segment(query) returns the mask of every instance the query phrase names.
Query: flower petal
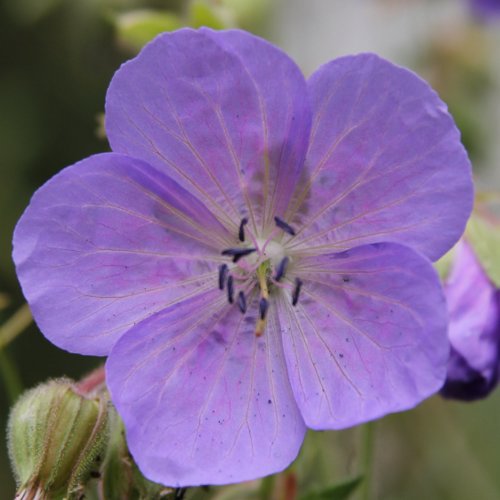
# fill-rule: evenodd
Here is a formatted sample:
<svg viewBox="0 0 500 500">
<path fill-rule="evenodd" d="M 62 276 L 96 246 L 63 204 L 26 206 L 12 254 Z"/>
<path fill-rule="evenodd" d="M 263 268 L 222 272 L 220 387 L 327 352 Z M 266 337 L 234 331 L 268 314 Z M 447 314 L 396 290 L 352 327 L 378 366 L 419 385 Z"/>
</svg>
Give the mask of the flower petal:
<svg viewBox="0 0 500 500">
<path fill-rule="evenodd" d="M 469 5 L 471 10 L 474 15 L 478 16 L 481 20 L 486 21 L 491 19 L 495 19 L 500 13 L 500 0 L 469 0 Z"/>
<path fill-rule="evenodd" d="M 411 246 L 433 260 L 441 256 L 461 235 L 471 210 L 473 194 L 470 163 L 460 142 L 459 133 L 445 105 L 428 85 L 414 74 L 371 54 L 339 58 L 323 66 L 309 79 L 309 87 L 313 111 L 313 122 L 310 147 L 307 158 L 309 180 L 292 205 L 287 220 L 295 213 L 298 238 L 297 247 L 310 249 L 312 245 L 321 253 L 340 250 L 371 242 L 390 241 Z"/>
<path fill-rule="evenodd" d="M 205 289 L 217 287 L 217 261 L 221 259 L 220 248 L 232 240 L 227 232 L 203 205 L 166 176 L 144 162 L 115 154 L 102 154 L 87 159 L 62 171 L 36 192 L 15 230 L 13 254 L 22 288 L 43 333 L 59 347 L 84 354 L 105 355 L 120 335 L 132 325 L 159 310 Z"/>
<path fill-rule="evenodd" d="M 306 424 L 315 429 L 343 428 L 364 422 L 392 412 L 409 409 L 440 389 L 445 377 L 449 348 L 446 332 L 447 318 L 445 303 L 438 277 L 428 260 L 407 247 L 389 243 L 363 246 L 341 253 L 303 259 L 294 271 L 303 281 L 300 300 L 294 309 L 287 301 L 281 301 L 281 316 L 286 331 L 285 320 L 291 333 L 283 336 L 285 354 L 293 389 Z"/>
<path fill-rule="evenodd" d="M 106 128 L 113 150 L 143 159 L 160 168 L 185 188 L 203 201 L 210 210 L 230 227 L 237 227 L 242 216 L 249 216 L 252 226 L 263 225 L 262 218 L 272 222 L 272 213 L 283 213 L 299 177 L 307 148 L 310 125 L 310 113 L 305 80 L 297 66 L 282 52 L 265 41 L 240 31 L 215 32 L 208 29 L 197 30 L 186 29 L 162 35 L 146 46 L 136 58 L 123 65 L 115 75 L 108 90 L 106 108 Z"/>
<path fill-rule="evenodd" d="M 453 352 L 449 364 L 447 380 L 442 392 L 445 396 L 466 399 L 473 399 L 486 396 L 496 385 L 497 381 L 500 352 L 500 296 L 498 290 L 492 284 L 481 267 L 469 244 L 462 240 L 455 250 L 453 267 L 445 288 L 450 318 L 449 337 Z"/>
<path fill-rule="evenodd" d="M 236 307 L 226 305 L 224 297 L 213 291 L 159 313 L 133 328 L 120 339 L 112 350 L 107 363 L 107 381 L 113 400 L 125 424 L 128 445 L 140 469 L 149 479 L 171 486 L 188 486 L 232 483 L 255 478 L 282 470 L 296 457 L 305 433 L 305 426 L 294 399 L 287 375 L 277 318 L 269 317 L 270 325 L 265 336 L 257 337 L 254 333 L 257 306 L 255 295 L 246 316 L 242 315 Z"/>
</svg>

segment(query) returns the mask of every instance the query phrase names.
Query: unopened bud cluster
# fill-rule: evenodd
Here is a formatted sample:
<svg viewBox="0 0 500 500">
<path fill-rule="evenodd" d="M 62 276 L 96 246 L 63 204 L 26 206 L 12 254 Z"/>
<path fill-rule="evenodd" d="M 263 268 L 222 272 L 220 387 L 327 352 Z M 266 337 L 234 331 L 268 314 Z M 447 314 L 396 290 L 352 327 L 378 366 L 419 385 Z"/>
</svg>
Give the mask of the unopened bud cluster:
<svg viewBox="0 0 500 500">
<path fill-rule="evenodd" d="M 18 498 L 27 500 L 31 498 L 43 499 L 64 498 L 77 498 L 82 493 L 83 487 L 94 471 L 98 471 L 109 436 L 108 413 L 108 403 L 106 398 L 87 398 L 75 392 L 72 382 L 66 379 L 61 379 L 46 383 L 26 392 L 12 410 L 9 421 L 9 449 L 11 460 L 18 485 Z"/>
<path fill-rule="evenodd" d="M 150 482 L 142 476 L 129 454 L 121 421 L 109 400 L 104 384 L 99 391 L 82 391 L 82 383 L 76 384 L 68 379 L 58 379 L 43 384 L 26 392 L 15 405 L 10 414 L 8 429 L 9 451 L 17 486 L 16 500 L 75 500 L 96 496 L 103 499 L 124 499 L 133 498 L 156 499 L 164 498 L 173 490 Z"/>
</svg>

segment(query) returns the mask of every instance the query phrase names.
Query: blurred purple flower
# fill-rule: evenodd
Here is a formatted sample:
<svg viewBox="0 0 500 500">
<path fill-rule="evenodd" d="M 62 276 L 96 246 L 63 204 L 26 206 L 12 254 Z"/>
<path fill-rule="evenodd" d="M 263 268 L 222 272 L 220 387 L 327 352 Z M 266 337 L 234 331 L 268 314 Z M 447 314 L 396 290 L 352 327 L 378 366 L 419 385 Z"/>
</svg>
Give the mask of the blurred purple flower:
<svg viewBox="0 0 500 500">
<path fill-rule="evenodd" d="M 427 84 L 415 75 L 371 54 L 343 57 L 322 66 L 306 82 L 299 69 L 284 53 L 261 39 L 240 31 L 215 32 L 202 28 L 161 35 L 115 74 L 107 94 L 106 126 L 113 153 L 94 156 L 62 171 L 36 193 L 14 232 L 14 257 L 22 287 L 42 332 L 59 347 L 84 354 L 107 355 L 107 380 L 114 402 L 124 420 L 130 448 L 144 475 L 167 485 L 221 484 L 249 479 L 279 471 L 295 458 L 307 429 L 340 429 L 411 407 L 440 389 L 445 378 L 449 347 L 446 334 L 446 308 L 440 285 L 429 260 L 440 257 L 460 237 L 472 206 L 472 188 L 469 162 L 447 108 Z"/>
<path fill-rule="evenodd" d="M 445 287 L 450 318 L 449 333 L 451 351 L 447 379 L 441 393 L 446 397 L 467 400 L 473 400 L 487 396 L 497 386 L 500 351 L 500 293 L 486 275 L 472 249 L 466 241 L 461 241 L 457 246 L 452 270 Z"/>
<path fill-rule="evenodd" d="M 500 16 L 500 0 L 469 0 L 471 10 L 473 14 L 482 19 L 488 20 L 488 18 Z"/>
</svg>

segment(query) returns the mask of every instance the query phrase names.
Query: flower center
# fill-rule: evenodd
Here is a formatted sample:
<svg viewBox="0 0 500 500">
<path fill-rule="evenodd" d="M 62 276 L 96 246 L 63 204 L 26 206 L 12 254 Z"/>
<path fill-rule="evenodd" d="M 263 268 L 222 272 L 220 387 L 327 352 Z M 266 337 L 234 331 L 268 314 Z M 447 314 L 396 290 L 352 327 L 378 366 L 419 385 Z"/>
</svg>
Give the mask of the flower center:
<svg viewBox="0 0 500 500">
<path fill-rule="evenodd" d="M 265 329 L 267 314 L 269 308 L 271 295 L 280 291 L 290 290 L 292 305 L 296 305 L 299 298 L 302 282 L 299 278 L 295 278 L 294 284 L 282 283 L 292 259 L 286 254 L 286 247 L 273 239 L 282 231 L 290 235 L 295 236 L 295 230 L 279 217 L 275 217 L 276 226 L 267 239 L 257 237 L 244 227 L 249 223 L 247 218 L 242 219 L 239 227 L 238 238 L 242 245 L 237 247 L 224 249 L 221 253 L 231 259 L 232 263 L 219 265 L 219 277 L 218 281 L 220 290 L 226 289 L 229 304 L 236 302 L 241 312 L 245 314 L 247 310 L 247 295 L 258 286 L 260 297 L 258 303 L 258 318 L 255 331 L 256 336 L 261 336 Z M 252 245 L 246 243 L 246 232 L 250 237 Z"/>
</svg>

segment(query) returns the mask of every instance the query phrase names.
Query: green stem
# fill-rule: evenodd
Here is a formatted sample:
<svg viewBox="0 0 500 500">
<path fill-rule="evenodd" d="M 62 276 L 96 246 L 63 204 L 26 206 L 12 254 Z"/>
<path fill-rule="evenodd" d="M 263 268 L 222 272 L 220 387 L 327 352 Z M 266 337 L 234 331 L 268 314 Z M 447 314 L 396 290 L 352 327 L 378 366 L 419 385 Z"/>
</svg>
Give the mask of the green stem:
<svg viewBox="0 0 500 500">
<path fill-rule="evenodd" d="M 21 333 L 32 323 L 32 316 L 28 304 L 23 304 L 0 328 L 0 351 L 4 348 Z"/>
<path fill-rule="evenodd" d="M 22 391 L 22 385 L 20 377 L 17 369 L 15 365 L 10 358 L 6 352 L 0 349 L 0 373 L 4 383 L 8 397 L 11 403 L 14 403 Z"/>
<path fill-rule="evenodd" d="M 367 422 L 362 429 L 362 461 L 363 475 L 362 500 L 370 500 L 371 496 L 371 486 L 373 470 L 374 443 L 375 427 L 375 422 Z"/>
<path fill-rule="evenodd" d="M 24 303 L 0 328 L 0 375 L 3 380 L 8 397 L 11 403 L 15 401 L 22 391 L 22 382 L 17 368 L 7 352 L 5 351 L 5 347 L 11 342 L 31 324 L 32 320 L 32 316 L 28 305 Z"/>
<path fill-rule="evenodd" d="M 270 475 L 263 478 L 261 482 L 259 498 L 261 500 L 271 500 L 272 498 L 274 487 L 275 479 L 276 475 Z"/>
</svg>

